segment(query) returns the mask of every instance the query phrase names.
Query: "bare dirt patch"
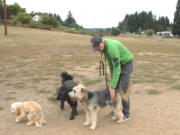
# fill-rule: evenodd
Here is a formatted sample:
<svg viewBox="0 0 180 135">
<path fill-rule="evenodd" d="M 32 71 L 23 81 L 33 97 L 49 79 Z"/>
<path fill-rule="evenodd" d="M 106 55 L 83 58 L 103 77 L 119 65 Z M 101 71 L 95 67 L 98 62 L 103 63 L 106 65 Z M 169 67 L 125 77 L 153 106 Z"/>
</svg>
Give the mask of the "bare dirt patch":
<svg viewBox="0 0 180 135">
<path fill-rule="evenodd" d="M 3 27 L 0 25 L 0 120 L 1 118 L 0 131 L 0 135 L 51 135 L 72 135 L 76 134 L 83 135 L 83 134 L 90 135 L 107 135 L 112 134 L 117 135 L 121 134 L 136 135 L 179 135 L 180 131 L 179 127 L 180 121 L 180 99 L 179 82 L 180 78 L 179 63 L 180 59 L 179 54 L 180 47 L 178 44 L 180 40 L 174 39 L 139 38 L 117 37 L 110 37 L 122 41 L 132 51 L 135 57 L 134 64 L 134 71 L 132 76 L 133 88 L 133 92 L 131 96 L 131 120 L 119 125 L 105 115 L 111 110 L 109 106 L 99 111 L 98 118 L 98 124 L 95 131 L 91 131 L 86 127 L 81 126 L 85 120 L 85 115 L 81 103 L 78 107 L 79 114 L 74 121 L 68 120 L 71 108 L 65 103 L 65 110 L 61 111 L 59 107 L 59 102 L 55 100 L 56 96 L 56 90 L 60 85 L 59 74 L 63 71 L 67 71 L 74 75 L 75 80 L 80 83 L 86 83 L 89 90 L 96 90 L 105 88 L 104 78 L 99 77 L 98 65 L 100 58 L 100 54 L 92 51 L 89 42 L 90 36 L 71 34 L 59 32 L 32 29 L 12 27 L 9 27 L 9 34 L 7 37 L 3 36 Z M 42 128 L 28 127 L 25 122 L 17 123 L 14 121 L 14 117 L 10 112 L 10 103 L 17 101 L 34 100 L 41 104 L 44 111 L 45 120 L 49 123 Z M 157 90 L 159 94 L 154 94 Z M 149 94 L 150 90 L 153 94 Z"/>
</svg>

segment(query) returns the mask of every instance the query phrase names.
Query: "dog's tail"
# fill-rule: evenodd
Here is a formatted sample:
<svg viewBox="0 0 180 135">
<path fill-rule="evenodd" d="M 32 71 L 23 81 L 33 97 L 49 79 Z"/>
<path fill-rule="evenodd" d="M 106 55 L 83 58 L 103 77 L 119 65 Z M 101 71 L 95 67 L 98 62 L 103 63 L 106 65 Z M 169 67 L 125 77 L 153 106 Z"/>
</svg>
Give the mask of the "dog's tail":
<svg viewBox="0 0 180 135">
<path fill-rule="evenodd" d="M 121 89 L 119 93 L 122 99 L 127 101 L 129 96 L 132 92 L 132 90 L 131 83 L 129 83 L 127 87 L 127 91 L 125 92 L 122 90 Z"/>
</svg>

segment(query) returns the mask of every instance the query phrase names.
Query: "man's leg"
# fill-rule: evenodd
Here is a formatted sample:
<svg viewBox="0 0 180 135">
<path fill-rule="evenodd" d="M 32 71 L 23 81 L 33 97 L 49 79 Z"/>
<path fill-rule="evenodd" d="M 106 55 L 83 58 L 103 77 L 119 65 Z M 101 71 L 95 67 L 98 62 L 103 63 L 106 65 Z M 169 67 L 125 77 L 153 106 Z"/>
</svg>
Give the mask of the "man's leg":
<svg viewBox="0 0 180 135">
<path fill-rule="evenodd" d="M 130 77 L 133 70 L 133 62 L 130 62 L 126 64 L 121 66 L 121 72 L 118 83 L 116 89 L 116 93 L 119 93 L 120 90 L 123 90 L 124 93 L 126 93 L 128 88 L 128 85 L 130 81 Z M 129 100 L 123 100 L 122 98 L 122 102 L 123 110 L 122 110 L 125 117 L 129 117 L 130 113 L 130 98 L 127 99 Z"/>
</svg>

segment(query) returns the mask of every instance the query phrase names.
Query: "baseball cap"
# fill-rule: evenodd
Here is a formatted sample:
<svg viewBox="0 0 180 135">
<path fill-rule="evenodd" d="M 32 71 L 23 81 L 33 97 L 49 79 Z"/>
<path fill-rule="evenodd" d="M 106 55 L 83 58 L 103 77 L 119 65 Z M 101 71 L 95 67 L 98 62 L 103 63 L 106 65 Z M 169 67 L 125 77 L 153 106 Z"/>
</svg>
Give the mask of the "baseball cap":
<svg viewBox="0 0 180 135">
<path fill-rule="evenodd" d="M 93 37 L 92 35 L 91 41 L 92 47 L 94 51 L 98 51 L 99 50 L 99 46 L 102 40 L 102 37 L 99 35 L 94 35 Z"/>
</svg>

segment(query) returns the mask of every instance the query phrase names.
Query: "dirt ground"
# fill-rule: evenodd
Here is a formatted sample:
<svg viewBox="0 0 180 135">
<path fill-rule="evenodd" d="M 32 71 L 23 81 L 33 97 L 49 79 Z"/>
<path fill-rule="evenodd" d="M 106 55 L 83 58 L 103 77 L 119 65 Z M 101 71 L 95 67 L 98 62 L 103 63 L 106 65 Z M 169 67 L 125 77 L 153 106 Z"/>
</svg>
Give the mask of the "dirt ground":
<svg viewBox="0 0 180 135">
<path fill-rule="evenodd" d="M 33 29 L 9 27 L 9 33 L 8 37 L 2 36 L 3 27 L 0 25 L 0 135 L 75 135 L 107 135 L 111 134 L 116 135 L 180 135 L 180 92 L 179 88 L 180 78 L 180 40 L 176 39 L 172 39 L 128 37 L 110 37 L 119 40 L 126 44 L 128 48 L 132 51 L 135 57 L 134 66 L 134 71 L 132 77 L 132 84 L 133 92 L 131 95 L 131 119 L 124 123 L 118 124 L 105 115 L 111 110 L 110 106 L 100 110 L 98 116 L 97 128 L 93 131 L 83 126 L 85 119 L 85 114 L 83 110 L 83 106 L 79 103 L 78 108 L 79 115 L 74 120 L 70 121 L 69 118 L 71 108 L 65 103 L 65 110 L 60 110 L 59 105 L 59 101 L 55 101 L 56 95 L 56 90 L 60 85 L 59 74 L 63 71 L 67 71 L 74 76 L 75 82 L 84 83 L 90 91 L 101 89 L 105 87 L 104 79 L 99 77 L 98 68 L 99 54 L 91 51 L 89 40 L 91 36 L 70 34 L 61 32 L 47 31 Z M 9 112 L 11 103 L 18 101 L 26 101 L 33 100 L 37 102 L 42 106 L 44 113 L 44 117 L 48 124 L 41 128 L 33 126 L 27 126 L 26 121 L 18 123 L 15 122 L 15 116 Z"/>
</svg>

